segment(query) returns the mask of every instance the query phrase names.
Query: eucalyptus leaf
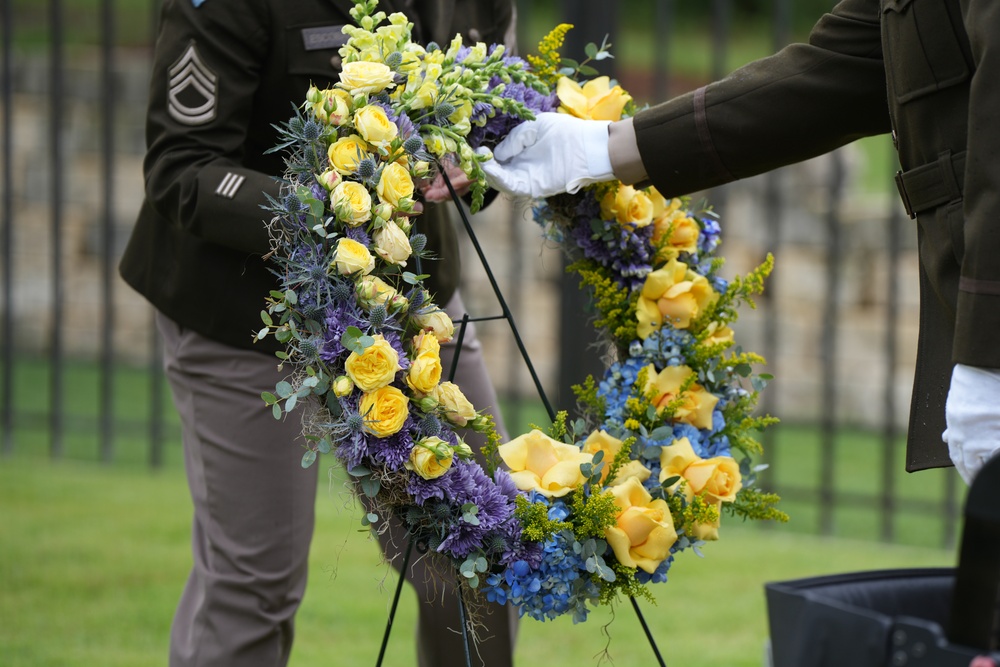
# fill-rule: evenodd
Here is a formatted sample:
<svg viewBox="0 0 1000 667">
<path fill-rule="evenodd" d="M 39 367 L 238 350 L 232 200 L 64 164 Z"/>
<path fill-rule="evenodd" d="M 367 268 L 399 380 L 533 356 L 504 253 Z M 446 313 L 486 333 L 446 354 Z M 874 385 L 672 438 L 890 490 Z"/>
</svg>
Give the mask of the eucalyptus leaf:
<svg viewBox="0 0 1000 667">
<path fill-rule="evenodd" d="M 272 414 L 276 420 L 281 420 L 283 417 L 283 412 L 279 403 L 275 402 L 272 406 Z"/>
<path fill-rule="evenodd" d="M 267 327 L 263 327 L 256 335 L 256 339 L 259 340 L 263 340 L 268 334 L 269 330 Z"/>
<path fill-rule="evenodd" d="M 292 386 L 289 382 L 285 381 L 281 381 L 276 384 L 275 390 L 280 398 L 286 398 L 293 394 L 294 390 Z"/>
<path fill-rule="evenodd" d="M 365 495 L 372 498 L 376 497 L 381 489 L 381 483 L 376 479 L 370 476 L 362 479 L 360 483 L 363 491 Z"/>
<path fill-rule="evenodd" d="M 275 403 L 278 399 L 273 393 L 265 391 L 261 393 L 261 397 L 267 405 L 271 405 Z"/>
<path fill-rule="evenodd" d="M 598 48 L 597 44 L 593 42 L 590 42 L 585 45 L 584 51 L 588 58 L 593 59 L 597 57 L 598 52 Z"/>
<path fill-rule="evenodd" d="M 577 70 L 579 74 L 586 76 L 594 76 L 599 74 L 599 71 L 593 67 L 588 65 L 581 65 Z"/>
<path fill-rule="evenodd" d="M 293 394 L 286 399 L 285 406 L 285 411 L 290 412 L 294 409 L 296 405 L 298 400 L 298 394 Z"/>
<path fill-rule="evenodd" d="M 272 326 L 273 321 L 270 315 L 266 310 L 262 310 L 260 314 L 261 315 L 261 319 L 264 324 L 268 326 Z"/>
<path fill-rule="evenodd" d="M 303 468 L 309 468 L 316 461 L 317 457 L 317 453 L 313 450 L 307 450 L 304 454 L 302 458 L 301 464 Z"/>
</svg>

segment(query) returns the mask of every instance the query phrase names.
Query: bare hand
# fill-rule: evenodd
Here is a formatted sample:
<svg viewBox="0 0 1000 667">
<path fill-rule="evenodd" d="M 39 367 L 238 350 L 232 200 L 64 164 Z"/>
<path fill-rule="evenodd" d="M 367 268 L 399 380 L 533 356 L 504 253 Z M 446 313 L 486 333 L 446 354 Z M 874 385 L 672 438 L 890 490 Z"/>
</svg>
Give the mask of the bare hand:
<svg viewBox="0 0 1000 667">
<path fill-rule="evenodd" d="M 451 194 L 440 171 L 433 180 L 421 187 L 423 197 L 427 202 L 436 203 L 451 200 Z M 444 167 L 448 177 L 457 195 L 464 196 L 471 188 L 473 181 L 457 166 L 446 161 Z"/>
</svg>

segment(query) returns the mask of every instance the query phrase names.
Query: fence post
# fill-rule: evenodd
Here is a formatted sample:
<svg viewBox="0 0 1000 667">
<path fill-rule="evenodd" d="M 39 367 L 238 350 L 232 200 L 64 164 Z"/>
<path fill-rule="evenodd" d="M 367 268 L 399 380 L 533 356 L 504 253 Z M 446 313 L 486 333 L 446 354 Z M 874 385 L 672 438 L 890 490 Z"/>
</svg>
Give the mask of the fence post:
<svg viewBox="0 0 1000 667">
<path fill-rule="evenodd" d="M 115 100 L 113 64 L 114 28 L 114 0 L 101 0 L 102 41 L 101 56 L 102 144 L 101 151 L 103 213 L 101 258 L 102 262 L 101 288 L 102 300 L 100 408 L 99 448 L 101 461 L 110 464 L 114 455 L 114 350 L 113 333 L 115 312 L 114 307 L 113 275 L 115 266 L 114 255 L 114 191 L 113 187 L 114 153 L 114 104 Z"/>
<path fill-rule="evenodd" d="M 61 458 L 64 447 L 64 390 L 63 314 L 64 296 L 62 262 L 63 207 L 64 181 L 63 121 L 61 111 L 64 91 L 63 46 L 64 37 L 62 0 L 50 0 L 50 47 L 49 116 L 51 179 L 50 199 L 51 213 L 50 223 L 51 241 L 52 318 L 49 357 L 51 385 L 50 390 L 50 455 L 54 458 Z"/>
<path fill-rule="evenodd" d="M 0 103 L 3 117 L 2 134 L 2 185 L 3 191 L 0 248 L 2 284 L 2 322 L 0 326 L 0 355 L 2 359 L 1 383 L 2 396 L 0 408 L 0 454 L 9 455 L 13 452 L 13 374 L 14 370 L 13 337 L 13 222 L 12 135 L 13 93 L 11 60 L 13 39 L 11 3 L 4 0 L 0 5 L 0 38 L 2 51 Z"/>
</svg>

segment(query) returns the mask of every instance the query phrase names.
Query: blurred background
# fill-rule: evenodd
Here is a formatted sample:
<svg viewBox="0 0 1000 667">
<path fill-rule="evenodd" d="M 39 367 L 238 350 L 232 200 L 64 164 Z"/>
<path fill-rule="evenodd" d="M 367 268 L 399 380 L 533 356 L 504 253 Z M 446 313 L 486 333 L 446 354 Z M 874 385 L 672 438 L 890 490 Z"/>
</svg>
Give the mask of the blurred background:
<svg viewBox="0 0 1000 667">
<path fill-rule="evenodd" d="M 166 630 L 187 564 L 187 505 L 178 426 L 164 381 L 150 306 L 117 278 L 117 263 L 141 202 L 144 113 L 159 0 L 1 0 L 2 97 L 0 113 L 0 664 L 8 665 L 162 664 Z M 764 434 L 768 486 L 782 495 L 792 522 L 780 526 L 732 527 L 703 562 L 678 564 L 677 571 L 711 567 L 712 581 L 678 574 L 653 619 L 680 665 L 710 657 L 728 664 L 759 664 L 765 633 L 761 581 L 864 567 L 951 563 L 965 486 L 951 469 L 905 474 L 903 455 L 918 320 L 916 233 L 894 190 L 895 155 L 888 137 L 875 137 L 802 164 L 693 196 L 710 204 L 722 219 L 726 277 L 746 272 L 773 251 L 777 267 L 756 310 L 746 310 L 735 328 L 739 345 L 764 355 L 775 378 L 764 392 L 761 409 L 783 420 Z M 806 35 L 831 0 L 520 0 L 519 51 L 526 54 L 559 21 L 575 24 L 562 54 L 582 59 L 585 44 L 609 36 L 615 59 L 600 64 L 641 102 L 649 104 L 693 89 Z M 558 407 L 572 410 L 571 385 L 602 369 L 600 352 L 588 336 L 589 299 L 564 272 L 560 251 L 544 242 L 528 208 L 500 197 L 472 223 L 548 396 Z M 379 562 L 333 472 L 329 493 L 320 498 L 316 572 L 301 622 L 305 633 L 327 633 L 346 620 L 338 615 L 339 585 L 360 586 L 352 601 L 393 577 L 383 566 L 358 582 L 332 576 L 340 566 Z M 505 322 L 478 324 L 510 431 L 517 434 L 548 419 Z M 589 623 L 583 648 L 556 643 L 526 627 L 519 657 L 569 665 L 568 650 L 593 663 L 607 640 Z M 501 311 L 468 238 L 463 253 L 463 294 L 473 316 L 489 317 Z M 376 596 L 369 617 L 359 613 L 358 665 L 373 661 L 387 600 Z M 299 664 L 318 664 L 331 643 L 299 641 Z M 722 597 L 701 612 L 675 616 L 675 599 Z M 649 651 L 626 636 L 608 649 L 616 660 Z M 721 624 L 733 641 L 686 640 Z M 400 656 L 412 656 L 408 631 L 395 632 Z M 46 641 L 54 631 L 66 641 Z"/>
</svg>

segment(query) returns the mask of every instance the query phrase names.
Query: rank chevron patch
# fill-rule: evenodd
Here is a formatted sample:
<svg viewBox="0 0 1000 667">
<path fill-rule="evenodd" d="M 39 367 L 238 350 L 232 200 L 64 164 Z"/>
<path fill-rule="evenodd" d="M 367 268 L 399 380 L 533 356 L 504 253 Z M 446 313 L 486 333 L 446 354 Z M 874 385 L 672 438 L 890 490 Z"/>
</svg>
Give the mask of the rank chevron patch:
<svg viewBox="0 0 1000 667">
<path fill-rule="evenodd" d="M 187 125 L 195 126 L 207 123 L 216 118 L 217 96 L 217 76 L 202 60 L 197 51 L 196 44 L 192 41 L 183 54 L 169 69 L 168 94 L 168 110 L 171 117 L 178 122 Z"/>
</svg>

